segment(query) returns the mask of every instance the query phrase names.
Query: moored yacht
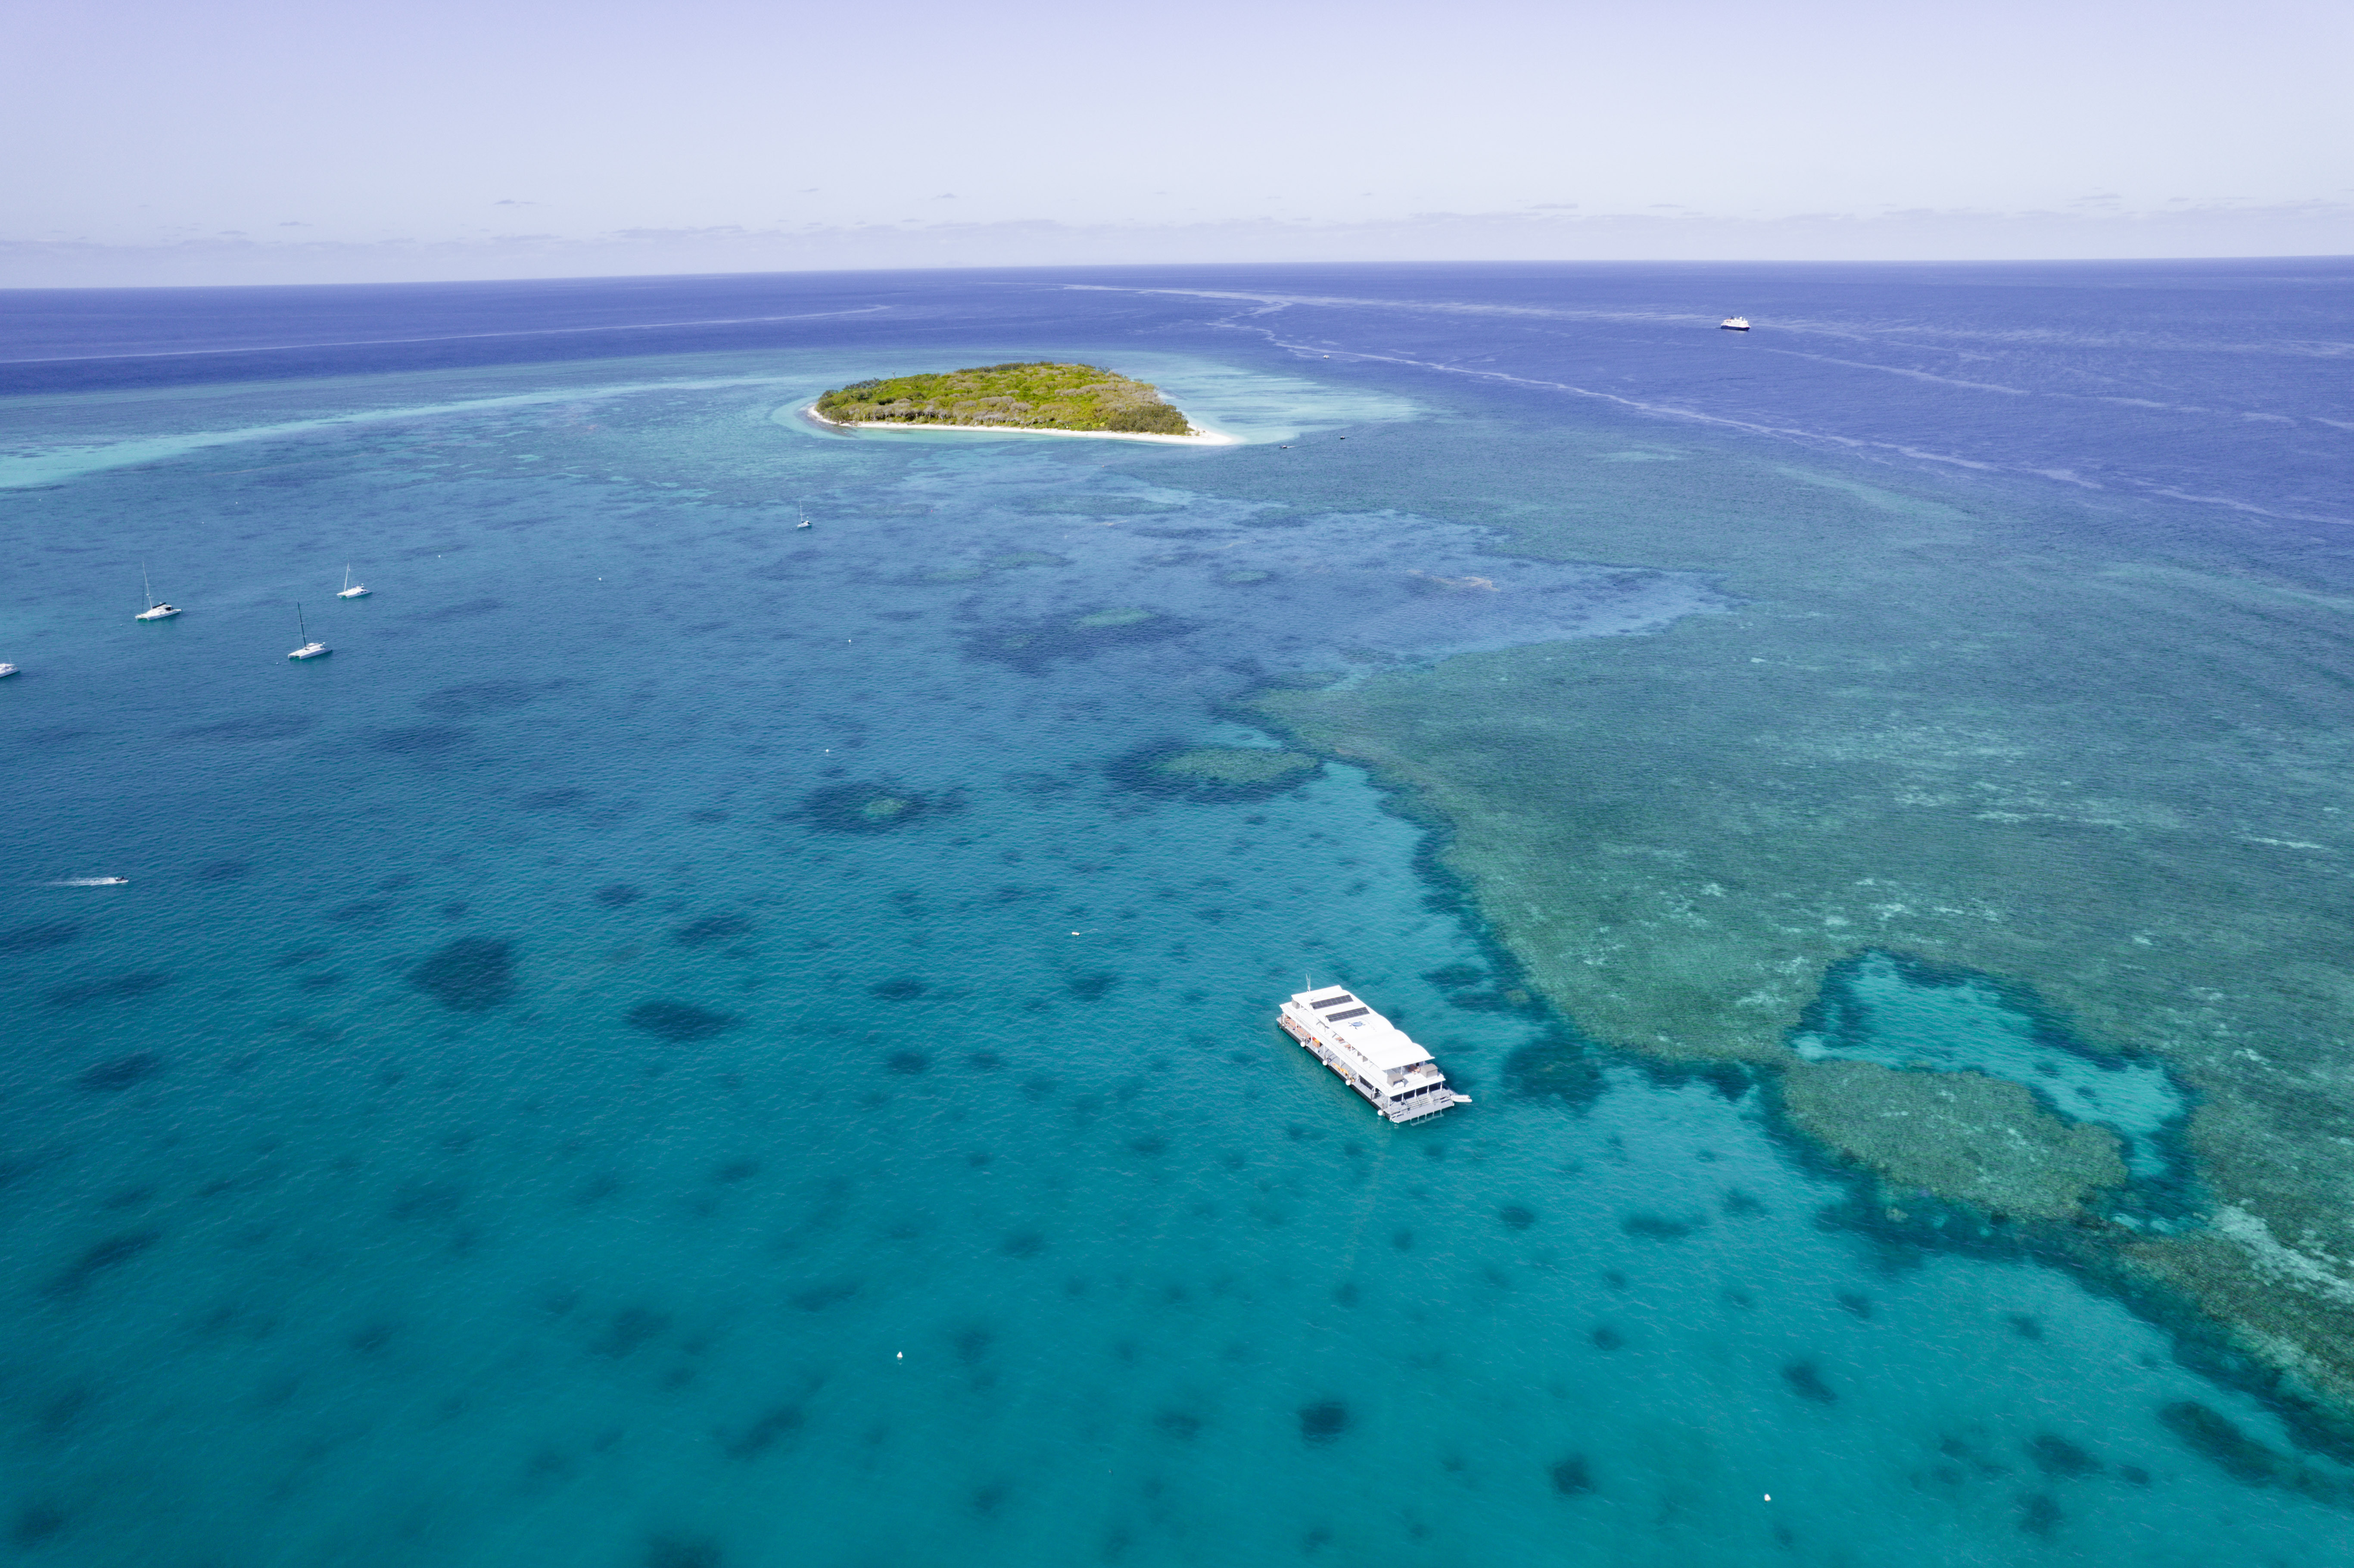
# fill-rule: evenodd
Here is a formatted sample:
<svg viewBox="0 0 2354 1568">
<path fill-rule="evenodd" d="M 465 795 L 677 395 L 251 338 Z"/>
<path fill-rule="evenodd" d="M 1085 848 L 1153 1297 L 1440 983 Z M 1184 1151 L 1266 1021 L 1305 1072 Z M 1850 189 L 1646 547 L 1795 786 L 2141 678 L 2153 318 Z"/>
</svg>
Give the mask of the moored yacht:
<svg viewBox="0 0 2354 1568">
<path fill-rule="evenodd" d="M 368 596 L 371 590 L 364 585 L 355 584 L 351 581 L 351 566 L 347 563 L 345 585 L 335 597 L 340 599 L 350 599 Z"/>
<path fill-rule="evenodd" d="M 1745 332 L 1751 330 L 1750 323 L 1744 316 L 1734 315 L 1723 319 L 1720 323 L 1721 330 Z"/>
<path fill-rule="evenodd" d="M 0 662 L 0 679 L 15 675 L 19 673 L 19 667 L 12 662 Z"/>
<path fill-rule="evenodd" d="M 149 581 L 147 570 L 143 560 L 143 593 L 148 607 L 133 618 L 140 621 L 158 621 L 182 614 L 180 608 L 154 599 Z"/>
<path fill-rule="evenodd" d="M 1452 1089 L 1429 1053 L 1346 989 L 1330 988 L 1296 993 L 1279 1008 L 1278 1023 L 1395 1124 L 1416 1120 L 1470 1101 L 1470 1097 Z"/>
<path fill-rule="evenodd" d="M 333 652 L 328 646 L 320 641 L 309 639 L 298 602 L 296 606 L 298 616 L 298 634 L 304 639 L 303 642 L 286 655 L 292 660 L 307 660 L 325 655 Z"/>
</svg>

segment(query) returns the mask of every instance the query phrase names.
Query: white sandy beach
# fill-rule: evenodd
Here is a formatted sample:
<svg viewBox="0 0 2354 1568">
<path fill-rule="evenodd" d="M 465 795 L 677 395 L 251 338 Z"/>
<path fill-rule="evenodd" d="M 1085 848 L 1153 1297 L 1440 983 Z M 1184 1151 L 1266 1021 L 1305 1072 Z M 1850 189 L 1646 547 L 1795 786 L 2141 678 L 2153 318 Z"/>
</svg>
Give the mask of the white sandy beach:
<svg viewBox="0 0 2354 1568">
<path fill-rule="evenodd" d="M 1197 446 L 1222 446 L 1244 443 L 1242 438 L 1208 429 L 1189 415 L 1186 419 L 1199 433 L 1183 436 L 1139 432 L 1087 431 L 1055 429 L 916 423 L 900 421 L 833 421 L 821 415 L 813 403 L 801 410 L 803 416 L 818 425 L 835 429 L 941 432 L 996 436 L 1041 436 L 1108 440 Z"/>
</svg>

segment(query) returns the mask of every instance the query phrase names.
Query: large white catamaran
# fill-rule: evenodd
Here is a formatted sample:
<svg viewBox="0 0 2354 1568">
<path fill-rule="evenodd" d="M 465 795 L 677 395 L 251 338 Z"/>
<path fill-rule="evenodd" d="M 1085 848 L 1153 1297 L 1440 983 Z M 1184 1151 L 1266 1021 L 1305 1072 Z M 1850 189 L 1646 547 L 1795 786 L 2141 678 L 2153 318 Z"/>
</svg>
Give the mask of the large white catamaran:
<svg viewBox="0 0 2354 1568">
<path fill-rule="evenodd" d="M 1347 990 L 1335 988 L 1297 992 L 1279 1008 L 1278 1024 L 1395 1124 L 1421 1119 L 1471 1099 L 1452 1088 L 1428 1052 Z"/>
</svg>

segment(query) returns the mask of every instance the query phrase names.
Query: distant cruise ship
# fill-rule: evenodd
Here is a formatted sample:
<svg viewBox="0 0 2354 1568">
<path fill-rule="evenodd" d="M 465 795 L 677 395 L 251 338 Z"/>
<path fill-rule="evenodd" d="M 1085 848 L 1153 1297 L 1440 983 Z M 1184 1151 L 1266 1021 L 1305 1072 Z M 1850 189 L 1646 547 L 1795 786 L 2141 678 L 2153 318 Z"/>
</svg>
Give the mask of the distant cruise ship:
<svg viewBox="0 0 2354 1568">
<path fill-rule="evenodd" d="M 1750 330 L 1750 323 L 1744 316 L 1734 315 L 1723 319 L 1720 324 L 1722 330 L 1746 332 Z"/>
<path fill-rule="evenodd" d="M 1295 993 L 1279 1010 L 1278 1024 L 1394 1122 L 1404 1123 L 1435 1115 L 1455 1105 L 1470 1103 L 1470 1097 L 1452 1089 L 1428 1052 L 1347 990 Z"/>
</svg>

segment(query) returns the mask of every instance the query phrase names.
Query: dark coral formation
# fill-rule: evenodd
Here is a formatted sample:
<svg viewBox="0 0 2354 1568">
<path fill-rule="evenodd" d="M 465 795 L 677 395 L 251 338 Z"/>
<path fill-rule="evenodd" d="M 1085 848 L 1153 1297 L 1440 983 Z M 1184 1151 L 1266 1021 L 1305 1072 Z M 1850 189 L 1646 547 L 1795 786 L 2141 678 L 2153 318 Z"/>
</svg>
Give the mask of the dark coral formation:
<svg viewBox="0 0 2354 1568">
<path fill-rule="evenodd" d="M 470 936 L 443 945 L 410 971 L 411 983 L 451 1011 L 472 1013 L 491 1011 L 512 1000 L 517 990 L 513 948 L 507 941 Z"/>
<path fill-rule="evenodd" d="M 811 825 L 830 832 L 864 834 L 888 832 L 954 807 L 952 798 L 929 796 L 883 781 L 836 784 L 817 789 L 804 798 L 798 815 Z"/>
</svg>

